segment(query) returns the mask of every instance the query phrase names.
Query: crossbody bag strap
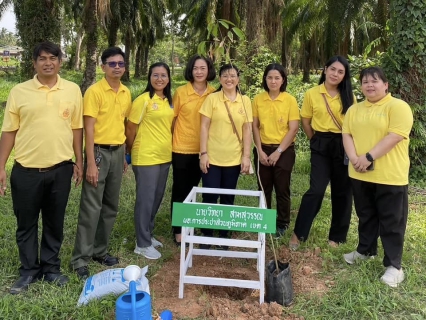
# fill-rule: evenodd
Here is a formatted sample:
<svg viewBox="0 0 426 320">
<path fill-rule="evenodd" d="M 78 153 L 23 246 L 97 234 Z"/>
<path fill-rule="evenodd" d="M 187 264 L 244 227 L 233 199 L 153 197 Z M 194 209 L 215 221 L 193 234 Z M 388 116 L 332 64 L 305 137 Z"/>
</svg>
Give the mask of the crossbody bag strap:
<svg viewBox="0 0 426 320">
<path fill-rule="evenodd" d="M 327 110 L 332 119 L 334 123 L 341 132 L 342 128 L 342 127 L 335 117 L 329 105 L 325 95 L 326 94 L 322 93 L 323 98 L 325 102 Z"/>
<path fill-rule="evenodd" d="M 227 110 L 228 115 L 231 122 L 233 128 L 233 132 L 235 133 L 240 144 L 242 144 L 242 141 L 240 137 L 234 122 L 233 119 L 232 115 L 231 115 L 227 101 L 224 101 L 225 106 Z"/>
</svg>

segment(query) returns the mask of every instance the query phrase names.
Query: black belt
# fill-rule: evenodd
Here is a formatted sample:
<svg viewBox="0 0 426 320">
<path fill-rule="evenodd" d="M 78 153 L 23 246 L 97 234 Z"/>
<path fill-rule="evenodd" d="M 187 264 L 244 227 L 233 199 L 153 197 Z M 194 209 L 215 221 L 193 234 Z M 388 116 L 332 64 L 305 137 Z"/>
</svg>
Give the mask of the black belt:
<svg viewBox="0 0 426 320">
<path fill-rule="evenodd" d="M 53 170 L 65 165 L 70 164 L 76 164 L 71 160 L 68 160 L 61 162 L 50 167 L 44 168 L 30 168 L 22 166 L 21 164 L 16 161 L 15 162 L 15 166 L 16 166 L 23 169 L 27 171 L 31 171 L 46 172 Z"/>
<path fill-rule="evenodd" d="M 111 151 L 112 151 L 116 150 L 122 146 L 121 144 L 119 145 L 110 145 L 98 144 L 94 144 L 95 147 L 100 147 L 98 148 L 105 149 Z"/>
</svg>

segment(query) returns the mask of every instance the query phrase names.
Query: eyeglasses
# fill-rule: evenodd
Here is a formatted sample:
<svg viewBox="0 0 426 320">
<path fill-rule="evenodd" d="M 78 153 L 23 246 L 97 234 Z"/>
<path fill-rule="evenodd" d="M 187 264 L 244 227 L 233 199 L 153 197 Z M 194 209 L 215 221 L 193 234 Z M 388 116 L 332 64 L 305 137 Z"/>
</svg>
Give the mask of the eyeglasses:
<svg viewBox="0 0 426 320">
<path fill-rule="evenodd" d="M 110 68 L 114 68 L 118 65 L 120 68 L 124 68 L 125 66 L 125 62 L 123 61 L 111 61 L 104 63 L 107 64 Z"/>
<path fill-rule="evenodd" d="M 160 79 L 160 77 L 163 81 L 164 80 L 168 79 L 168 75 L 164 74 L 158 75 L 160 74 L 152 74 L 151 77 L 156 80 Z"/>
</svg>

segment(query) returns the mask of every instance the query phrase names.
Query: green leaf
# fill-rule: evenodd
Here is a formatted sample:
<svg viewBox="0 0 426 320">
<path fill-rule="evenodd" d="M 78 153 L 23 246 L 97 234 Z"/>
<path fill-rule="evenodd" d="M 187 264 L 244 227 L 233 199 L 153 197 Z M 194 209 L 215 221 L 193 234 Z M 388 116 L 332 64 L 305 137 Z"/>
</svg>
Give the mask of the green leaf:
<svg viewBox="0 0 426 320">
<path fill-rule="evenodd" d="M 206 53 L 206 41 L 201 41 L 203 42 L 200 42 L 197 48 L 197 53 L 201 55 L 205 55 Z"/>
<path fill-rule="evenodd" d="M 233 26 L 232 31 L 238 36 L 239 40 L 244 40 L 245 38 L 245 36 L 244 32 L 240 29 L 236 27 L 234 27 Z"/>
<path fill-rule="evenodd" d="M 226 22 L 226 20 L 221 19 L 217 21 L 219 22 L 219 23 L 227 29 L 229 29 L 229 23 Z"/>
</svg>

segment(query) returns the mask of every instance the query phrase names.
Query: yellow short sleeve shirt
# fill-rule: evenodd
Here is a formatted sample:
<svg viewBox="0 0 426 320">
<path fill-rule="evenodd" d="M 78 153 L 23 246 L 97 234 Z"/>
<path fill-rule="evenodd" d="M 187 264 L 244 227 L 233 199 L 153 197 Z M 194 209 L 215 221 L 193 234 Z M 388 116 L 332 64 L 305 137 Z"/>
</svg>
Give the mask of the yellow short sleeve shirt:
<svg viewBox="0 0 426 320">
<path fill-rule="evenodd" d="M 139 96 L 133 103 L 128 120 L 139 125 L 136 136 L 131 152 L 132 165 L 153 165 L 171 162 L 172 150 L 172 137 L 171 128 L 174 116 L 174 112 L 167 99 L 163 99 L 155 94 L 151 99 L 148 91 Z"/>
<path fill-rule="evenodd" d="M 61 78 L 57 75 L 57 83 L 51 88 L 40 83 L 35 75 L 32 79 L 17 85 L 10 92 L 6 106 L 2 131 L 6 132 L 17 131 L 15 139 L 15 160 L 25 167 L 32 168 L 46 168 L 72 158 L 74 154 L 73 147 L 73 130 L 83 128 L 83 102 L 80 88 L 74 83 Z"/>
<path fill-rule="evenodd" d="M 219 91 L 211 94 L 207 97 L 199 112 L 210 119 L 210 124 L 207 145 L 207 151 L 209 156 L 209 160 L 211 164 L 219 166 L 233 166 L 241 164 L 242 146 L 239 142 L 235 134 L 225 106 L 225 100 L 228 104 L 229 108 L 240 138 L 243 139 L 243 124 L 249 122 L 253 122 L 251 102 L 247 96 L 242 96 L 238 94 L 236 100 L 232 102 L 224 95 L 223 91 Z"/>
<path fill-rule="evenodd" d="M 328 112 L 323 96 L 324 93 L 332 112 L 341 126 L 343 122 L 344 116 L 342 113 L 342 105 L 339 93 L 334 97 L 330 97 L 323 83 L 310 89 L 306 92 L 304 98 L 300 114 L 302 118 L 307 118 L 311 119 L 311 126 L 315 131 L 326 132 L 341 133 L 341 130 L 334 124 L 333 120 Z"/>
<path fill-rule="evenodd" d="M 128 115 L 132 103 L 129 89 L 121 83 L 119 89 L 116 93 L 108 83 L 105 78 L 104 78 L 88 88 L 84 96 L 84 116 L 89 116 L 96 119 L 94 130 L 94 144 L 107 144 L 111 145 L 118 144 L 123 144 L 125 141 L 125 133 L 124 120 Z"/>
<path fill-rule="evenodd" d="M 200 115 L 199 111 L 207 96 L 216 89 L 208 84 L 205 92 L 201 95 L 195 92 L 190 81 L 185 85 L 177 88 L 173 98 L 173 103 L 174 113 L 176 120 L 173 135 L 173 152 L 187 154 L 195 154 L 200 152 Z"/>
<path fill-rule="evenodd" d="M 260 124 L 260 134 L 261 142 L 265 144 L 280 144 L 289 130 L 289 121 L 300 120 L 299 111 L 296 100 L 293 96 L 286 92 L 281 92 L 275 100 L 272 100 L 266 91 L 255 96 L 253 103 L 253 117 L 258 117 Z"/>
<path fill-rule="evenodd" d="M 381 100 L 373 104 L 366 100 L 360 103 L 354 105 L 349 108 L 345 118 L 342 132 L 352 136 L 357 154 L 361 155 L 368 152 L 389 133 L 395 133 L 405 138 L 400 142 L 386 154 L 374 161 L 374 170 L 363 173 L 356 172 L 351 163 L 349 166 L 349 177 L 364 181 L 382 184 L 393 185 L 408 185 L 409 162 L 409 136 L 413 123 L 413 116 L 410 106 L 402 100 L 394 98 L 389 93 Z"/>
</svg>

